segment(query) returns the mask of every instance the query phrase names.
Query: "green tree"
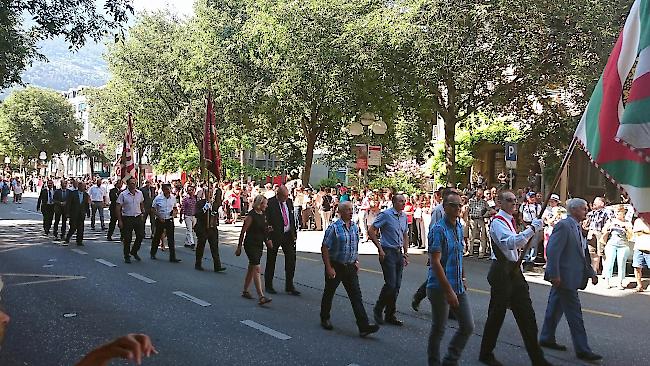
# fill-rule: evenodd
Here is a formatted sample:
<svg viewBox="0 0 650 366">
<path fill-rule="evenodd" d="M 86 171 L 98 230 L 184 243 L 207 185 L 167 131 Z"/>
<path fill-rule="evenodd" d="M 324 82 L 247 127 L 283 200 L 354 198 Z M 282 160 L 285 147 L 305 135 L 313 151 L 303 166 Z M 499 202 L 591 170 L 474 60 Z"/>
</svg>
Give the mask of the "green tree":
<svg viewBox="0 0 650 366">
<path fill-rule="evenodd" d="M 12 157 L 23 156 L 27 158 L 32 157 L 36 158 L 42 150 L 49 154 L 73 150 L 78 146 L 75 142 L 82 132 L 81 122 L 75 117 L 73 108 L 60 93 L 48 90 L 32 87 L 22 90 L 12 92 L 0 106 L 0 146 L 2 151 L 8 151 Z"/>
<path fill-rule="evenodd" d="M 35 60 L 45 60 L 44 56 L 38 52 L 37 42 L 43 40 L 61 36 L 69 43 L 71 49 L 76 49 L 84 45 L 88 38 L 97 41 L 114 32 L 117 38 L 122 36 L 121 25 L 127 21 L 128 15 L 133 13 L 132 0 L 103 0 L 103 12 L 98 6 L 98 2 L 93 0 L 50 1 L 44 0 L 18 1 L 10 0 L 0 1 L 0 70 L 0 90 L 21 81 L 21 73 Z M 25 26 L 24 17 L 28 18 L 29 26 Z"/>
</svg>

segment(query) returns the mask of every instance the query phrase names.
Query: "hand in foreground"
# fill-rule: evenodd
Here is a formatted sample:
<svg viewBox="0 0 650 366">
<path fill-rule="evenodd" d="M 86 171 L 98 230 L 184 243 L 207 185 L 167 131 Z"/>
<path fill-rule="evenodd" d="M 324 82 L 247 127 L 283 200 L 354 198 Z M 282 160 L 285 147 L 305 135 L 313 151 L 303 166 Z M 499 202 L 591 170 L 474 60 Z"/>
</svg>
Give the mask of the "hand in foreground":
<svg viewBox="0 0 650 366">
<path fill-rule="evenodd" d="M 448 291 L 445 295 L 447 301 L 450 306 L 450 307 L 455 308 L 459 306 L 459 301 L 456 294 L 452 291 Z"/>
<path fill-rule="evenodd" d="M 379 261 L 382 262 L 383 262 L 383 261 L 385 257 L 385 252 L 382 250 L 380 250 L 379 253 Z"/>
<path fill-rule="evenodd" d="M 238 246 L 236 249 L 235 254 L 236 256 L 240 256 L 241 254 L 241 246 Z"/>
<path fill-rule="evenodd" d="M 328 278 L 333 279 L 336 277 L 336 272 L 333 267 L 330 266 L 330 267 L 326 269 L 326 271 Z"/>
<path fill-rule="evenodd" d="M 266 243 L 267 250 L 269 250 L 273 249 L 273 245 L 271 240 L 267 240 Z"/>
<path fill-rule="evenodd" d="M 79 362 L 76 366 L 101 366 L 108 365 L 109 361 L 116 358 L 120 358 L 133 361 L 139 366 L 142 362 L 143 356 L 149 357 L 153 354 L 158 353 L 148 336 L 143 334 L 128 334 L 128 335 L 120 337 L 91 351 L 84 359 Z"/>
<path fill-rule="evenodd" d="M 592 283 L 593 285 L 597 285 L 598 283 L 598 278 L 597 276 L 593 276 L 592 279 Z"/>
</svg>

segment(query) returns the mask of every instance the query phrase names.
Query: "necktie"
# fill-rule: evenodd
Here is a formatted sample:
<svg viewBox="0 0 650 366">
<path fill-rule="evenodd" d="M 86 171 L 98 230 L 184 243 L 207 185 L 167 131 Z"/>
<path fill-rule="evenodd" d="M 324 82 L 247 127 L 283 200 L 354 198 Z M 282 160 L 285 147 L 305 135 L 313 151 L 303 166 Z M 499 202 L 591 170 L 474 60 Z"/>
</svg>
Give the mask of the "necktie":
<svg viewBox="0 0 650 366">
<path fill-rule="evenodd" d="M 283 222 L 285 227 L 288 226 L 289 222 L 288 218 L 288 214 L 286 211 L 286 206 L 282 203 L 280 203 L 281 210 L 283 219 Z"/>
<path fill-rule="evenodd" d="M 48 204 L 52 204 L 52 192 L 49 188 L 48 191 Z"/>
</svg>

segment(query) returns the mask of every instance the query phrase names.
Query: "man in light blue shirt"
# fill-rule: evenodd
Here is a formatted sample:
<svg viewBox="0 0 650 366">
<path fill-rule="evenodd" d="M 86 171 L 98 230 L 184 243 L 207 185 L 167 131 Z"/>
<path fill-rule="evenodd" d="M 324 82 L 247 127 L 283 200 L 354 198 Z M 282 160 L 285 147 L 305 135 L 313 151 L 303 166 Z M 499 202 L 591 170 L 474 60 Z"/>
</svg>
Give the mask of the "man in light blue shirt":
<svg viewBox="0 0 650 366">
<path fill-rule="evenodd" d="M 408 265 L 408 227 L 406 215 L 403 211 L 406 201 L 404 195 L 398 194 L 392 198 L 393 207 L 381 212 L 368 230 L 369 237 L 378 249 L 379 258 L 385 281 L 378 300 L 373 310 L 375 320 L 379 325 L 384 323 L 384 311 L 386 323 L 400 326 L 404 323 L 395 317 L 396 301 L 400 289 L 403 267 Z M 381 229 L 381 243 L 378 238 L 378 234 Z"/>
</svg>

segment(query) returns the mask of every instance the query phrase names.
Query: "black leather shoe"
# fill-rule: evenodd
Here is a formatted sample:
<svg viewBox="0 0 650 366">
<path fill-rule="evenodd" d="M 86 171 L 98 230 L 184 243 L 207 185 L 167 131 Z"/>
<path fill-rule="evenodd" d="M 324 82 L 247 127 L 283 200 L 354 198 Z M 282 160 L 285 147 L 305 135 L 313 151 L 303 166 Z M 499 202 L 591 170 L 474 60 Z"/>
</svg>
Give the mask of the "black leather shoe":
<svg viewBox="0 0 650 366">
<path fill-rule="evenodd" d="M 84 244 L 82 243 L 78 243 L 75 245 L 80 246 L 84 246 Z"/>
<path fill-rule="evenodd" d="M 393 316 L 391 317 L 386 317 L 385 321 L 388 325 L 389 324 L 397 326 L 403 326 L 403 322 L 395 317 Z"/>
<path fill-rule="evenodd" d="M 107 237 L 107 241 L 113 241 L 112 237 Z"/>
<path fill-rule="evenodd" d="M 324 320 L 321 320 L 320 324 L 323 329 L 328 330 L 332 330 L 333 328 L 333 326 L 330 320 L 328 319 Z"/>
<path fill-rule="evenodd" d="M 373 333 L 376 333 L 380 328 L 378 325 L 374 324 L 369 324 L 368 326 L 363 328 L 364 329 L 360 329 L 359 333 L 360 337 L 365 337 Z"/>
<path fill-rule="evenodd" d="M 219 273 L 222 272 L 226 271 L 226 267 L 217 267 L 219 268 L 215 268 L 214 271 L 215 272 Z"/>
<path fill-rule="evenodd" d="M 567 347 L 563 345 L 561 345 L 554 341 L 552 342 L 548 342 L 540 341 L 539 343 L 541 347 L 547 348 L 560 351 L 566 351 L 567 349 Z"/>
<path fill-rule="evenodd" d="M 130 257 L 125 257 L 124 259 L 125 263 L 129 264 L 132 263 Z"/>
<path fill-rule="evenodd" d="M 374 309 L 373 307 L 373 315 L 374 319 L 377 324 L 384 324 L 384 319 L 381 310 L 375 307 Z"/>
<path fill-rule="evenodd" d="M 184 247 L 187 248 L 191 248 L 190 244 L 184 244 Z"/>
<path fill-rule="evenodd" d="M 195 265 L 195 270 L 204 271 L 204 268 L 200 265 Z"/>
<path fill-rule="evenodd" d="M 411 303 L 411 306 L 413 310 L 417 312 L 419 311 L 419 307 L 420 303 L 414 298 Z"/>
<path fill-rule="evenodd" d="M 267 293 L 273 294 L 277 294 L 277 291 L 272 287 L 267 287 L 266 290 Z"/>
<path fill-rule="evenodd" d="M 155 255 L 150 255 L 150 259 L 155 260 L 157 259 Z"/>
<path fill-rule="evenodd" d="M 285 291 L 291 295 L 296 296 L 300 296 L 301 292 L 297 290 L 295 288 L 293 289 L 288 289 Z"/>
<path fill-rule="evenodd" d="M 179 259 L 173 258 L 175 259 L 170 259 L 170 262 L 175 263 L 179 263 L 183 260 Z"/>
<path fill-rule="evenodd" d="M 481 356 L 479 357 L 479 361 L 484 364 L 490 366 L 503 366 L 503 364 L 497 360 L 496 359 L 491 353 L 490 355 L 486 356 Z"/>
<path fill-rule="evenodd" d="M 602 359 L 602 356 L 594 353 L 592 352 L 581 352 L 583 353 L 578 353 L 577 356 L 580 359 L 586 361 L 597 361 Z"/>
<path fill-rule="evenodd" d="M 134 258 L 135 260 L 139 262 L 140 260 L 141 262 L 141 259 L 137 253 L 131 253 L 131 254 Z"/>
</svg>

